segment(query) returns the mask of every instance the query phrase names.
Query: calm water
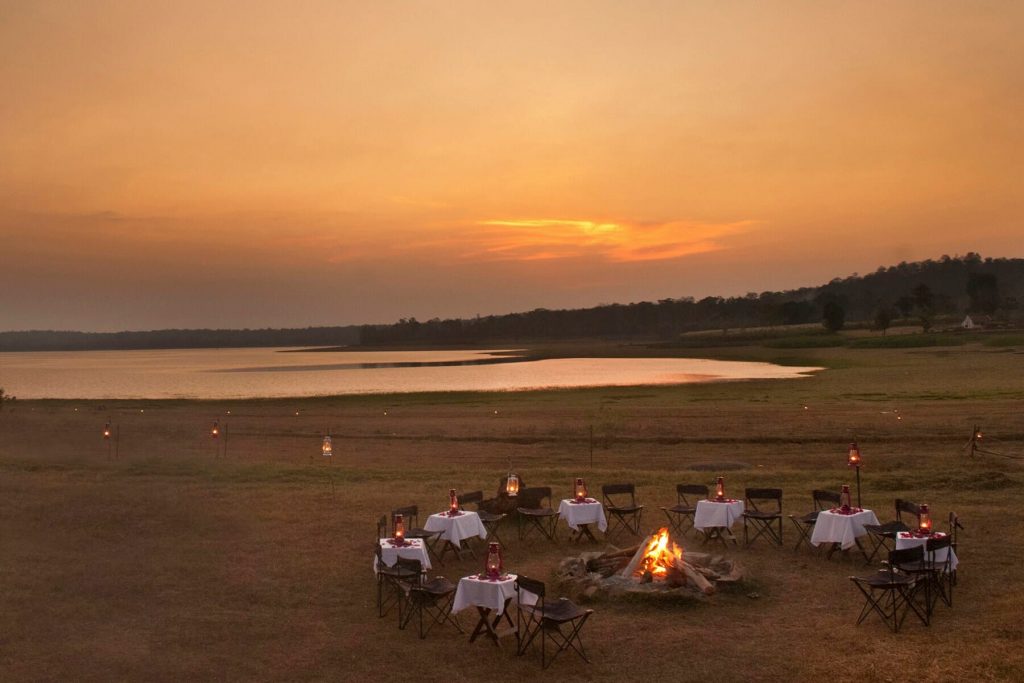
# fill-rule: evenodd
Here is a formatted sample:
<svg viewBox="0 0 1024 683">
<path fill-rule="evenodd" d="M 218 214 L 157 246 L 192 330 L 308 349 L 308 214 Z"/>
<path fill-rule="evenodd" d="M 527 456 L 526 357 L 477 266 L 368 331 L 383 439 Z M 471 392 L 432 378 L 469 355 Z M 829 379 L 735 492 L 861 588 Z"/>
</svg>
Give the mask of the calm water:
<svg viewBox="0 0 1024 683">
<path fill-rule="evenodd" d="M 0 386 L 20 398 L 70 398 L 93 399 L 124 398 L 191 398 L 212 399 L 435 391 L 481 391 L 687 383 L 748 379 L 791 378 L 803 376 L 819 368 L 777 366 L 773 364 L 692 359 L 657 359 L 584 358 L 502 362 L 489 351 L 421 351 L 282 353 L 280 349 L 237 349 L 0 353 Z"/>
</svg>

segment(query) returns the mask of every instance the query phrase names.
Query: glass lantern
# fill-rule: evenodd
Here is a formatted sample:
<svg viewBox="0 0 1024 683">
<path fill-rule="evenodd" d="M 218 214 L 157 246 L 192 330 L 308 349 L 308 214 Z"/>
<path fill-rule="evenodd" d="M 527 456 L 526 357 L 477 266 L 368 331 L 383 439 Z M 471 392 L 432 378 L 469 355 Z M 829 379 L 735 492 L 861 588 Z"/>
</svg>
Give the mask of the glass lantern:
<svg viewBox="0 0 1024 683">
<path fill-rule="evenodd" d="M 499 543 L 495 542 L 489 542 L 488 549 L 485 565 L 485 573 L 487 578 L 492 579 L 498 579 L 503 573 L 503 558 Z"/>
<path fill-rule="evenodd" d="M 923 535 L 930 535 L 932 531 L 932 523 L 930 517 L 930 513 L 928 504 L 920 504 L 919 525 L 919 533 Z"/>
<path fill-rule="evenodd" d="M 858 446 L 856 442 L 852 442 L 850 445 L 848 457 L 848 464 L 852 467 L 859 467 L 861 464 L 861 455 Z"/>
<path fill-rule="evenodd" d="M 215 439 L 219 437 L 220 431 L 219 422 L 218 420 L 214 420 L 211 430 L 211 438 Z"/>
<path fill-rule="evenodd" d="M 103 431 L 103 438 L 107 440 L 111 438 L 112 431 L 110 422 L 108 421 L 105 425 Z"/>
<path fill-rule="evenodd" d="M 450 516 L 456 516 L 459 512 L 459 505 L 457 496 L 456 489 L 453 488 L 449 490 L 449 502 L 450 506 L 449 513 Z"/>
<path fill-rule="evenodd" d="M 331 457 L 333 454 L 333 450 L 332 437 L 329 435 L 324 435 L 322 443 L 322 455 L 325 457 Z"/>
<path fill-rule="evenodd" d="M 715 490 L 715 500 L 721 502 L 725 500 L 724 477 L 720 476 L 717 479 Z"/>
<path fill-rule="evenodd" d="M 506 494 L 510 497 L 517 497 L 519 492 L 520 484 L 518 475 L 510 472 L 508 475 L 506 482 Z"/>
<path fill-rule="evenodd" d="M 574 486 L 574 495 L 577 502 L 581 503 L 585 501 L 587 497 L 587 488 L 583 479 L 584 478 L 576 478 Z"/>
<path fill-rule="evenodd" d="M 843 484 L 840 499 L 840 509 L 844 512 L 849 512 L 852 506 L 850 489 L 849 485 Z"/>
<path fill-rule="evenodd" d="M 394 515 L 393 525 L 394 529 L 394 540 L 396 544 L 403 545 L 404 543 L 405 530 L 404 515 L 400 513 Z"/>
</svg>

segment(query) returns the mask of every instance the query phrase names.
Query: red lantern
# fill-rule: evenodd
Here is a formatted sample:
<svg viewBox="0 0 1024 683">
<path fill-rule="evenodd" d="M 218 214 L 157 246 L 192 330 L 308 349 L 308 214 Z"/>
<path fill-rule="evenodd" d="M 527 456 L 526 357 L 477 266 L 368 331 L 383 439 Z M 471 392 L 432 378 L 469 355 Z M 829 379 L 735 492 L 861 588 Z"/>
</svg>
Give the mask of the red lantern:
<svg viewBox="0 0 1024 683">
<path fill-rule="evenodd" d="M 485 573 L 487 578 L 492 579 L 498 579 L 503 573 L 503 559 L 499 543 L 495 542 L 489 542 L 487 556 L 485 566 Z"/>
<path fill-rule="evenodd" d="M 849 512 L 852 506 L 850 489 L 849 485 L 843 484 L 840 499 L 840 509 L 844 512 Z"/>
<path fill-rule="evenodd" d="M 450 505 L 449 516 L 456 516 L 459 512 L 459 505 L 457 497 L 456 490 L 453 488 L 449 490 Z"/>
<path fill-rule="evenodd" d="M 574 488 L 574 492 L 575 498 L 578 503 L 581 503 L 585 501 L 587 497 L 587 489 L 583 478 L 576 478 Z"/>
<path fill-rule="evenodd" d="M 848 457 L 848 464 L 852 467 L 859 467 L 861 464 L 861 455 L 857 444 L 854 441 L 850 446 Z"/>
<path fill-rule="evenodd" d="M 211 437 L 214 439 L 218 438 L 220 432 L 219 423 L 216 419 L 213 423 L 211 430 Z"/>
<path fill-rule="evenodd" d="M 919 518 L 919 533 L 923 535 L 930 535 L 932 530 L 932 521 L 931 523 L 929 508 L 927 504 L 921 504 Z"/>
<path fill-rule="evenodd" d="M 716 483 L 715 496 L 716 501 L 722 502 L 725 501 L 724 476 L 719 476 Z"/>
<path fill-rule="evenodd" d="M 111 436 L 111 425 L 109 421 L 105 425 L 103 431 L 103 439 L 109 440 Z"/>
<path fill-rule="evenodd" d="M 395 514 L 394 519 L 394 540 L 397 545 L 404 545 L 404 535 L 405 533 L 404 514 Z"/>
</svg>

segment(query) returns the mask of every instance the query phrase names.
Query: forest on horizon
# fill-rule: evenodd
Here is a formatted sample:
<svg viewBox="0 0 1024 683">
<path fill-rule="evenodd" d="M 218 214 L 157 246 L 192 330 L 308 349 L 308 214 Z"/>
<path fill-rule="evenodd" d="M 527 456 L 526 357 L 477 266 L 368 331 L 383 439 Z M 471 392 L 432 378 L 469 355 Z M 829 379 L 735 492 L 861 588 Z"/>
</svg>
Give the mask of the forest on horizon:
<svg viewBox="0 0 1024 683">
<path fill-rule="evenodd" d="M 1018 303 L 1024 296 L 1024 258 L 984 258 L 973 252 L 966 255 L 879 267 L 874 273 L 837 278 L 821 286 L 782 291 L 753 292 L 738 297 L 667 298 L 652 302 L 602 305 L 588 308 L 559 310 L 543 309 L 499 315 L 419 321 L 412 316 L 389 325 L 359 325 L 274 329 L 177 329 L 104 333 L 41 330 L 0 332 L 0 351 L 128 350 L 181 348 L 424 345 L 473 345 L 501 341 L 558 340 L 588 338 L 669 340 L 691 331 L 821 323 L 828 329 L 840 329 L 851 322 L 868 323 L 883 329 L 894 319 L 915 319 L 927 330 L 936 317 L 970 313 L 995 320 L 1013 320 L 1019 315 Z"/>
</svg>

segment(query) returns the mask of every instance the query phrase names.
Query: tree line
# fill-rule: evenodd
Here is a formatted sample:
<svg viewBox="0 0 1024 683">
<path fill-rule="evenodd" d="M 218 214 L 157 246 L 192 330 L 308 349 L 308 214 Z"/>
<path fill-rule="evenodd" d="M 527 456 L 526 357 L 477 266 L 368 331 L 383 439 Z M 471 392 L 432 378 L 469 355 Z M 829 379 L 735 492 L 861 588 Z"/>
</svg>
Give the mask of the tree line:
<svg viewBox="0 0 1024 683">
<path fill-rule="evenodd" d="M 499 340 L 551 340 L 596 337 L 614 339 L 643 338 L 671 339 L 691 331 L 816 323 L 820 322 L 829 330 L 839 330 L 849 321 L 869 322 L 885 330 L 895 318 L 912 319 L 930 330 L 937 316 L 966 313 L 1013 316 L 1024 293 L 1024 259 L 984 258 L 973 252 L 966 255 L 883 267 L 870 274 L 837 278 L 824 285 L 784 291 L 752 292 L 740 297 L 670 298 L 652 302 L 604 305 L 590 308 L 560 310 L 538 309 L 526 312 L 461 319 L 433 319 L 422 322 L 411 316 L 390 325 L 364 325 L 361 330 L 361 343 L 369 345 L 412 344 L 473 344 Z"/>
</svg>

